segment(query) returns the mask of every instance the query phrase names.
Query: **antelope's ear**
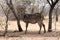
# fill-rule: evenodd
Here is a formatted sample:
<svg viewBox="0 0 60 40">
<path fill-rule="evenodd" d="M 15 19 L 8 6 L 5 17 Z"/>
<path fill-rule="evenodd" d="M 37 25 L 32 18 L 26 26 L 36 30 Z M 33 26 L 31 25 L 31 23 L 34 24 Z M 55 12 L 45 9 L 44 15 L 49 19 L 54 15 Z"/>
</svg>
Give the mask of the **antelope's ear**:
<svg viewBox="0 0 60 40">
<path fill-rule="evenodd" d="M 26 18 L 26 15 L 24 15 L 24 18 Z"/>
<path fill-rule="evenodd" d="M 29 16 L 26 14 L 25 13 L 24 18 L 27 18 Z"/>
</svg>

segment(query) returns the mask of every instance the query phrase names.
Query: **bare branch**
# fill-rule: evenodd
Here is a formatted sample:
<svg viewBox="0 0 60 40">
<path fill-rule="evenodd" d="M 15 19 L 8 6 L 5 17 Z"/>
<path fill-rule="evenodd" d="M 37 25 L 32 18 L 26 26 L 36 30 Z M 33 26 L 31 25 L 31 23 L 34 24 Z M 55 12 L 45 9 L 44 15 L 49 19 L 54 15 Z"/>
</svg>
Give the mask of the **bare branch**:
<svg viewBox="0 0 60 40">
<path fill-rule="evenodd" d="M 6 17 L 6 22 L 5 31 L 4 36 L 6 34 L 8 26 L 8 18 L 9 10 L 7 10 L 9 8 L 6 8 L 6 9 L 5 11 L 3 7 L 0 3 L 0 5 Z M 1 27 L 3 28 L 2 25 Z M 7 12 L 6 13 L 6 11 L 7 11 Z"/>
<path fill-rule="evenodd" d="M 54 3 L 53 0 L 51 0 L 52 4 Z"/>
<path fill-rule="evenodd" d="M 56 0 L 54 3 L 55 6 L 56 2 L 57 4 L 59 0 Z"/>
<path fill-rule="evenodd" d="M 8 6 L 12 11 L 16 19 L 18 19 L 18 18 L 14 9 L 13 5 L 12 0 L 9 1 L 9 4 L 8 1 L 9 0 L 6 0 L 6 3 Z"/>
<path fill-rule="evenodd" d="M 3 7 L 0 3 L 0 5 L 3 10 L 3 11 L 7 17 L 7 15 L 6 12 L 5 12 Z"/>
<path fill-rule="evenodd" d="M 9 1 L 9 4 L 8 1 L 9 0 L 6 0 L 6 3 L 11 10 L 13 9 L 13 7 L 12 0 Z"/>
<path fill-rule="evenodd" d="M 44 10 L 45 6 L 43 6 L 42 11 L 40 13 L 42 14 Z"/>
<path fill-rule="evenodd" d="M 46 1 L 48 2 L 51 7 L 52 5 L 55 6 L 55 4 L 60 0 L 56 0 L 54 3 L 53 0 L 51 0 L 51 4 L 49 1 L 49 0 Z"/>
<path fill-rule="evenodd" d="M 8 3 L 8 0 L 5 0 L 7 5 L 10 7 L 10 3 Z"/>
<path fill-rule="evenodd" d="M 52 5 L 49 1 L 49 0 L 46 1 L 48 2 L 50 6 Z"/>
</svg>

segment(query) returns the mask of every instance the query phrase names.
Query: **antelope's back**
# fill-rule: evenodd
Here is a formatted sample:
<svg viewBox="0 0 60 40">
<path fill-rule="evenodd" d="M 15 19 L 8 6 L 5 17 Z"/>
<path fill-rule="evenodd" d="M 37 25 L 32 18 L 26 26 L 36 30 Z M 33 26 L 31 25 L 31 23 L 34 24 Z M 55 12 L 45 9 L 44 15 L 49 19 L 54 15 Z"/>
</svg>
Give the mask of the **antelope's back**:
<svg viewBox="0 0 60 40">
<path fill-rule="evenodd" d="M 24 22 L 25 22 L 34 23 L 32 24 L 37 23 L 37 21 L 40 21 L 44 19 L 44 16 L 38 13 L 34 14 L 25 14 L 24 16 L 24 20 L 23 18 Z"/>
</svg>

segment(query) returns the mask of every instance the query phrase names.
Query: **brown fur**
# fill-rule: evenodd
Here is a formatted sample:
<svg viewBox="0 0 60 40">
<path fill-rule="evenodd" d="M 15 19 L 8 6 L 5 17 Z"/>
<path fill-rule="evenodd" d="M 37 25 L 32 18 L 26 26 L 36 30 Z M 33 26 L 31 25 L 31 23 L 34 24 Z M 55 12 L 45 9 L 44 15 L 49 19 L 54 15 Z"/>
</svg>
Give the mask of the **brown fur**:
<svg viewBox="0 0 60 40">
<path fill-rule="evenodd" d="M 27 32 L 27 28 L 29 23 L 33 24 L 38 23 L 38 24 L 40 27 L 39 34 L 41 30 L 42 25 L 44 29 L 44 34 L 46 32 L 44 22 L 43 24 L 44 16 L 40 13 L 36 13 L 34 14 L 25 14 L 23 20 L 26 24 L 26 29 L 25 34 Z"/>
</svg>

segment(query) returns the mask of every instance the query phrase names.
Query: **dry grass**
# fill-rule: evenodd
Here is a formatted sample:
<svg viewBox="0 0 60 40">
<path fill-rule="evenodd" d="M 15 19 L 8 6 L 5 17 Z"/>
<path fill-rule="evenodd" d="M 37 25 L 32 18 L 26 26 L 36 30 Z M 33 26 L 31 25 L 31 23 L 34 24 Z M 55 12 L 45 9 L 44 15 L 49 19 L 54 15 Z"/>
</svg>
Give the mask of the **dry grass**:
<svg viewBox="0 0 60 40">
<path fill-rule="evenodd" d="M 50 32 L 47 32 L 44 34 L 43 31 L 43 27 L 40 35 L 39 33 L 38 35 L 39 27 L 37 23 L 35 24 L 29 24 L 28 31 L 26 35 L 25 32 L 25 27 L 26 29 L 25 25 L 26 26 L 24 22 L 22 20 L 21 22 L 21 26 L 23 30 L 23 32 L 15 32 L 13 31 L 18 30 L 17 26 L 16 21 L 9 21 L 8 26 L 9 24 L 8 29 L 8 31 L 6 35 L 8 37 L 0 36 L 0 39 L 3 40 L 7 40 L 5 39 L 10 40 L 29 40 L 27 39 L 31 40 L 58 40 L 59 37 L 59 40 L 60 40 L 59 36 L 60 38 L 60 21 L 57 22 L 56 21 L 56 26 L 55 23 L 55 17 L 53 20 L 53 24 L 52 22 L 53 26 L 52 27 L 53 31 L 49 33 Z M 46 27 L 46 30 L 48 31 L 48 17 L 45 17 L 44 23 Z M 0 27 L 0 31 L 1 29 L 0 34 L 1 35 L 3 35 L 4 31 L 5 30 Z M 1 26 L 4 28 L 6 26 Z M 55 25 L 56 27 L 56 32 L 55 29 Z M 60 16 L 59 19 L 60 20 Z M 49 39 L 49 37 L 50 37 L 50 38 Z M 55 39 L 55 37 L 56 37 L 56 38 Z M 53 39 L 51 39 L 51 38 L 52 38 Z"/>
</svg>

